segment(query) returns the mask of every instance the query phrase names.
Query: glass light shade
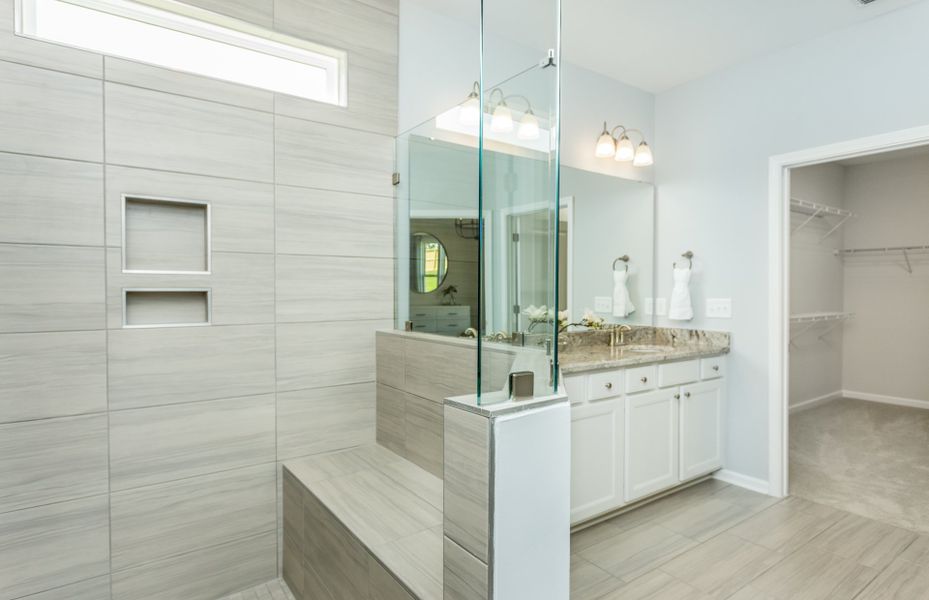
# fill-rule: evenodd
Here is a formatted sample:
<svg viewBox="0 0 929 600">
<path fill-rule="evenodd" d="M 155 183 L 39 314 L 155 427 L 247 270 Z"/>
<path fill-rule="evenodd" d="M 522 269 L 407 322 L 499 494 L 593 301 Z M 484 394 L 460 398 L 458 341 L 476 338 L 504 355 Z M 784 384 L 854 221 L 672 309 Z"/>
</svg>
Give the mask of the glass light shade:
<svg viewBox="0 0 929 600">
<path fill-rule="evenodd" d="M 624 134 L 617 143 L 614 160 L 618 162 L 628 162 L 634 160 L 636 153 L 635 146 L 628 136 Z"/>
<path fill-rule="evenodd" d="M 643 141 L 637 148 L 633 162 L 633 165 L 637 167 L 644 167 L 653 165 L 654 161 L 652 152 L 647 144 Z"/>
<path fill-rule="evenodd" d="M 466 101 L 461 106 L 459 112 L 459 120 L 461 124 L 469 127 L 473 127 L 479 124 L 481 117 L 481 108 L 479 99 L 477 94 L 472 93 Z"/>
<path fill-rule="evenodd" d="M 519 127 L 517 133 L 517 137 L 522 140 L 534 140 L 539 138 L 540 132 L 539 122 L 530 109 L 523 117 L 520 121 Z"/>
<path fill-rule="evenodd" d="M 496 133 L 507 133 L 512 131 L 514 126 L 511 109 L 504 103 L 502 101 L 493 111 L 491 122 L 491 130 Z"/>
<path fill-rule="evenodd" d="M 605 129 L 597 141 L 596 147 L 595 156 L 599 158 L 605 158 L 613 155 L 616 147 L 614 139 Z"/>
</svg>

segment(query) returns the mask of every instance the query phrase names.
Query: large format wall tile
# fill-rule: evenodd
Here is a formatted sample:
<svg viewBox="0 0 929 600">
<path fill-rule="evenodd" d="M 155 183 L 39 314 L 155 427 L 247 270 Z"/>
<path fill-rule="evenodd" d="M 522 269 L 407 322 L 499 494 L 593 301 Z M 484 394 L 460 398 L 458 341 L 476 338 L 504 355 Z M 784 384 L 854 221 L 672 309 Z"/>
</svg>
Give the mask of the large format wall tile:
<svg viewBox="0 0 929 600">
<path fill-rule="evenodd" d="M 0 154 L 0 188 L 4 191 L 0 198 L 0 243 L 42 244 L 103 245 L 103 169 L 102 165 L 9 154 Z"/>
<path fill-rule="evenodd" d="M 111 504 L 112 569 L 119 570 L 139 564 L 271 531 L 276 528 L 276 465 L 272 463 L 140 488 L 113 494 Z"/>
<path fill-rule="evenodd" d="M 38 592 L 107 574 L 109 565 L 108 501 L 106 495 L 88 498 L 0 514 L 0 600 L 10 600 Z"/>
<path fill-rule="evenodd" d="M 404 373 L 404 389 L 413 394 L 442 403 L 448 397 L 475 393 L 477 387 L 475 378 L 477 355 L 476 347 L 455 346 L 437 342 L 409 339 L 404 339 L 405 368 Z"/>
<path fill-rule="evenodd" d="M 392 257 L 394 253 L 394 200 L 390 198 L 296 187 L 276 186 L 276 236 L 277 252 L 284 254 L 295 254 L 382 257 Z"/>
<path fill-rule="evenodd" d="M 277 117 L 275 121 L 276 175 L 279 184 L 393 197 L 391 178 L 394 161 L 394 137 L 285 117 Z"/>
<path fill-rule="evenodd" d="M 185 3 L 222 14 L 254 24 L 269 28 L 272 27 L 273 0 L 185 0 Z"/>
<path fill-rule="evenodd" d="M 274 390 L 274 325 L 251 326 L 230 326 L 110 330 L 109 335 L 109 399 L 111 410 L 267 393 Z"/>
<path fill-rule="evenodd" d="M 257 181 L 271 181 L 273 177 L 272 116 L 266 113 L 116 84 L 106 83 L 106 135 L 107 161 L 118 164 Z"/>
<path fill-rule="evenodd" d="M 108 166 L 106 176 L 107 245 L 120 247 L 122 243 L 122 195 L 134 195 L 209 202 L 211 214 L 211 243 L 213 252 L 255 252 L 272 253 L 274 249 L 274 188 L 270 184 L 245 182 L 230 179 L 156 171 L 144 169 Z"/>
<path fill-rule="evenodd" d="M 0 334 L 0 423 L 87 413 L 106 410 L 106 333 L 102 331 L 20 334 Z"/>
<path fill-rule="evenodd" d="M 485 600 L 489 598 L 490 575 L 488 566 L 476 558 L 453 541 L 445 536 L 443 553 L 444 559 L 444 598 L 455 600 Z"/>
<path fill-rule="evenodd" d="M 279 393 L 277 397 L 278 451 L 278 460 L 338 450 L 375 441 L 375 383 L 359 384 Z"/>
<path fill-rule="evenodd" d="M 110 440 L 111 490 L 123 490 L 241 467 L 275 461 L 275 403 L 273 395 L 257 396 L 110 412 Z"/>
<path fill-rule="evenodd" d="M 213 253 L 213 270 L 211 275 L 174 275 L 122 273 L 120 249 L 110 248 L 107 252 L 108 282 L 107 311 L 109 328 L 121 328 L 123 324 L 123 289 L 136 287 L 162 289 L 210 289 L 212 293 L 212 324 L 217 325 L 273 324 L 275 317 L 274 292 L 274 256 L 270 254 Z"/>
<path fill-rule="evenodd" d="M 404 338 L 387 332 L 378 332 L 376 338 L 377 368 L 377 383 L 399 389 L 405 389 L 405 383 L 404 366 L 405 362 L 404 349 Z"/>
<path fill-rule="evenodd" d="M 108 439 L 106 414 L 51 419 L 0 425 L 0 513 L 82 497 L 108 493 L 107 447 Z"/>
<path fill-rule="evenodd" d="M 159 91 L 268 112 L 272 112 L 274 105 L 274 93 L 269 91 L 212 78 L 159 67 L 139 62 L 108 56 L 105 60 L 107 81 Z M 217 4 L 226 4 L 229 0 L 219 0 Z"/>
<path fill-rule="evenodd" d="M 405 457 L 437 477 L 443 477 L 443 404 L 419 397 L 408 393 L 406 397 L 404 418 L 405 434 Z"/>
<path fill-rule="evenodd" d="M 12 245 L 0 245 L 0 332 L 58 331 L 100 329 L 104 327 L 104 256 L 102 248 Z"/>
<path fill-rule="evenodd" d="M 396 11 L 386 11 L 359 0 L 275 0 L 275 25 L 279 30 L 311 39 L 320 43 L 347 50 L 350 82 L 348 89 L 348 106 L 340 107 L 279 94 L 276 99 L 276 111 L 281 114 L 394 136 L 397 132 L 398 19 Z"/>
<path fill-rule="evenodd" d="M 0 135 L 0 150 L 53 157 L 98 161 L 103 159 L 103 108 L 102 83 L 98 80 L 0 61 Z"/>
<path fill-rule="evenodd" d="M 322 323 L 282 324 L 277 326 L 277 367 L 278 391 L 294 390 L 375 381 L 375 368 L 374 335 L 377 329 L 390 329 L 392 321 L 375 321 L 353 321 Z"/>
<path fill-rule="evenodd" d="M 389 386 L 381 384 L 379 377 L 376 392 L 376 442 L 406 459 L 406 403 L 407 393 Z"/>
<path fill-rule="evenodd" d="M 112 576 L 113 600 L 210 600 L 249 588 L 260 582 L 269 581 L 277 576 L 276 543 L 277 537 L 275 532 L 271 532 L 200 550 L 122 571 L 115 571 Z"/>
<path fill-rule="evenodd" d="M 103 61 L 101 55 L 56 44 L 43 42 L 14 34 L 14 2 L 7 1 L 0 4 L 0 59 L 18 63 L 97 78 L 102 77 Z"/>
<path fill-rule="evenodd" d="M 288 255 L 278 255 L 276 266 L 277 291 L 276 295 L 277 319 L 279 323 L 366 319 L 387 319 L 393 317 L 393 282 L 394 276 L 393 259 L 341 257 L 323 257 Z"/>
<path fill-rule="evenodd" d="M 490 420 L 483 416 L 452 407 L 445 407 L 444 480 L 445 487 L 444 502 L 445 535 L 487 564 L 489 552 L 488 546 L 490 517 L 488 492 L 491 488 L 490 451 Z"/>
</svg>

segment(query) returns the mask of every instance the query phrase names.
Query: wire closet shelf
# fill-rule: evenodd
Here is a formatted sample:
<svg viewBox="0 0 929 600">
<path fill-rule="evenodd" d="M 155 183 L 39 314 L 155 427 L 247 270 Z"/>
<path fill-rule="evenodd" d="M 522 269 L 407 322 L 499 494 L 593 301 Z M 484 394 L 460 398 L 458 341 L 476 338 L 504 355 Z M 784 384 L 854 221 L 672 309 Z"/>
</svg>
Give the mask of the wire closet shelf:
<svg viewBox="0 0 929 600">
<path fill-rule="evenodd" d="M 835 217 L 837 220 L 830 230 L 822 236 L 819 241 L 821 243 L 835 232 L 850 219 L 857 217 L 857 214 L 847 210 L 801 199 L 797 198 L 791 198 L 790 203 L 791 211 L 797 213 L 808 216 L 808 217 L 792 230 L 792 234 L 795 234 L 811 223 L 815 218 Z"/>
<path fill-rule="evenodd" d="M 837 250 L 835 255 L 845 258 L 872 256 L 901 255 L 905 263 L 905 269 L 910 274 L 914 273 L 911 260 L 911 255 L 923 255 L 929 253 L 929 245 L 912 245 L 910 246 L 898 246 L 884 247 L 862 248 L 853 248 Z"/>
<path fill-rule="evenodd" d="M 822 342 L 825 337 L 835 329 L 854 317 L 854 313 L 840 312 L 820 312 L 816 313 L 807 313 L 791 315 L 790 320 L 791 326 L 795 325 L 802 326 L 790 336 L 790 343 L 793 344 L 798 338 L 817 327 L 825 325 L 826 329 L 819 334 L 818 339 Z"/>
</svg>

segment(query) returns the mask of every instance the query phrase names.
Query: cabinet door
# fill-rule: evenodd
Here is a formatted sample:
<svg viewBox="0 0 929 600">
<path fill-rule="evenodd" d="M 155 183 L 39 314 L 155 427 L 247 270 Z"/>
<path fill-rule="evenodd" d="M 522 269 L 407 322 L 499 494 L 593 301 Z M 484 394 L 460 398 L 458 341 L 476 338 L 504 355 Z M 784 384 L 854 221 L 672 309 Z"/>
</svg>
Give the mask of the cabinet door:
<svg viewBox="0 0 929 600">
<path fill-rule="evenodd" d="M 680 402 L 680 480 L 685 480 L 709 473 L 720 468 L 722 464 L 722 421 L 724 397 L 724 379 L 710 381 L 694 384 L 683 387 Z"/>
<path fill-rule="evenodd" d="M 625 397 L 625 501 L 630 502 L 672 486 L 679 482 L 678 418 L 679 403 L 676 397 L 678 389 L 670 389 Z"/>
<path fill-rule="evenodd" d="M 592 517 L 622 505 L 623 433 L 623 400 L 618 398 L 572 407 L 571 506 L 571 519 L 573 523 Z"/>
</svg>

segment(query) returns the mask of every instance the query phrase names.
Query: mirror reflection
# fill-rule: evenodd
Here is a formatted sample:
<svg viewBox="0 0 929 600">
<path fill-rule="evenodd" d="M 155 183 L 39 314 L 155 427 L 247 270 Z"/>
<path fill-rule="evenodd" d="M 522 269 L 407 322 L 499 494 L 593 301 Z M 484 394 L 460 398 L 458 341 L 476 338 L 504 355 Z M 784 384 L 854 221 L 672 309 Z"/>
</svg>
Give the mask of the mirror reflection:
<svg viewBox="0 0 929 600">
<path fill-rule="evenodd" d="M 420 294 L 428 294 L 436 291 L 445 281 L 448 271 L 448 256 L 445 246 L 434 234 L 418 232 L 411 235 L 411 290 Z"/>
</svg>

